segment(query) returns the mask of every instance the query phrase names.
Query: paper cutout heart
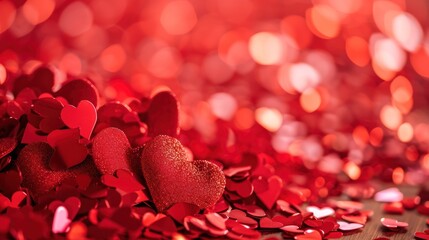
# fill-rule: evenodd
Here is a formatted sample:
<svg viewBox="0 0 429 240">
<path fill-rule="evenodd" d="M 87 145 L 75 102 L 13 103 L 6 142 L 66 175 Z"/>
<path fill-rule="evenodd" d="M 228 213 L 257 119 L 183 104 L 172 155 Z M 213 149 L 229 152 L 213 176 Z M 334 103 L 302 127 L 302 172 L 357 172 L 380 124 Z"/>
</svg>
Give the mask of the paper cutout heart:
<svg viewBox="0 0 429 240">
<path fill-rule="evenodd" d="M 383 226 L 387 227 L 388 228 L 403 228 L 408 226 L 408 223 L 404 222 L 401 222 L 395 219 L 387 218 L 381 218 L 380 220 Z"/>
<path fill-rule="evenodd" d="M 62 206 L 59 206 L 56 210 L 54 215 L 52 227 L 52 231 L 54 234 L 67 232 L 67 231 L 69 228 L 71 221 L 68 216 L 68 212 L 66 208 Z"/>
<path fill-rule="evenodd" d="M 277 200 L 280 195 L 281 191 L 283 187 L 283 180 L 279 177 L 275 175 L 273 175 L 265 181 L 262 177 L 259 178 L 253 181 L 254 191 L 256 195 L 268 209 L 271 209 Z"/>
<path fill-rule="evenodd" d="M 184 218 L 187 216 L 192 216 L 198 213 L 200 209 L 199 208 L 199 207 L 193 204 L 187 203 L 177 203 L 173 205 L 166 211 L 166 214 L 170 216 L 172 218 L 179 223 L 183 224 Z"/>
<path fill-rule="evenodd" d="M 419 239 L 428 240 L 429 240 L 429 230 L 425 230 L 424 232 L 415 232 L 414 236 Z"/>
<path fill-rule="evenodd" d="M 68 179 L 74 179 L 78 174 L 87 173 L 92 177 L 97 178 L 98 173 L 91 161 L 84 161 L 83 163 L 69 169 L 60 171 L 54 171 L 49 168 L 49 161 L 53 153 L 53 149 L 46 143 L 41 142 L 37 143 L 33 143 L 26 146 L 22 149 L 16 161 L 17 165 L 21 171 L 23 180 L 22 185 L 23 187 L 27 187 L 36 199 L 43 195 L 46 192 Z"/>
<path fill-rule="evenodd" d="M 116 170 L 120 169 L 124 169 L 128 170 L 132 169 L 138 172 L 141 167 L 139 157 L 131 148 L 130 144 L 127 137 L 123 131 L 117 128 L 109 127 L 101 131 L 95 136 L 93 140 L 92 151 L 94 162 L 101 174 L 108 174 L 112 175 Z"/>
<path fill-rule="evenodd" d="M 66 129 L 64 130 L 55 130 L 48 135 L 47 140 L 48 142 L 55 150 L 49 162 L 49 165 L 52 170 L 63 170 L 77 165 L 84 161 L 88 154 L 88 150 L 84 144 L 81 144 L 79 140 L 80 138 L 78 129 Z"/>
<path fill-rule="evenodd" d="M 356 223 L 349 223 L 342 221 L 341 221 L 336 222 L 340 225 L 339 228 L 340 230 L 345 231 L 351 231 L 356 230 L 362 228 L 363 228 L 364 225 Z"/>
<path fill-rule="evenodd" d="M 403 196 L 402 192 L 400 192 L 398 188 L 393 187 L 391 188 L 385 189 L 376 193 L 374 196 L 375 201 L 380 202 L 399 202 L 403 200 Z"/>
<path fill-rule="evenodd" d="M 60 117 L 60 113 L 64 106 L 61 102 L 54 98 L 43 98 L 41 99 L 37 99 L 33 101 L 32 111 L 28 115 L 28 119 L 31 124 L 45 133 L 49 133 L 56 129 L 63 128 L 64 124 Z"/>
<path fill-rule="evenodd" d="M 395 202 L 391 203 L 387 203 L 383 204 L 383 211 L 390 214 L 402 214 L 404 212 L 404 208 L 402 203 L 400 202 Z"/>
<path fill-rule="evenodd" d="M 66 208 L 68 213 L 68 218 L 71 220 L 73 220 L 78 213 L 82 203 L 81 202 L 79 198 L 75 197 L 68 197 L 64 202 L 57 200 L 55 200 L 50 203 L 48 207 L 50 210 L 55 212 L 58 207 L 62 207 L 61 206 Z"/>
<path fill-rule="evenodd" d="M 157 93 L 152 99 L 149 108 L 147 112 L 147 117 L 148 133 L 150 137 L 154 137 L 160 135 L 168 135 L 174 137 L 178 136 L 179 130 L 179 113 L 177 100 L 175 96 L 169 91 Z"/>
<path fill-rule="evenodd" d="M 28 87 L 29 87 L 34 90 L 39 94 L 45 92 L 51 92 L 55 81 L 54 78 L 54 74 L 49 68 L 45 67 L 40 67 L 34 71 L 30 76 L 24 75 L 21 76 L 15 79 L 13 83 L 13 90 L 12 90 L 15 96 L 24 89 Z"/>
<path fill-rule="evenodd" d="M 13 151 L 17 145 L 17 142 L 15 138 L 0 138 L 0 158 L 2 158 L 4 157 Z"/>
<path fill-rule="evenodd" d="M 322 240 L 322 236 L 320 232 L 316 230 L 310 229 L 304 231 L 304 234 L 295 236 L 295 239 L 298 240 Z"/>
<path fill-rule="evenodd" d="M 317 207 L 313 206 L 310 206 L 306 208 L 307 211 L 313 213 L 313 215 L 317 218 L 324 218 L 332 215 L 336 212 L 333 209 L 328 207 L 322 208 L 321 209 Z"/>
<path fill-rule="evenodd" d="M 80 135 L 86 139 L 90 139 L 93 130 L 97 120 L 97 112 L 94 106 L 90 101 L 86 100 L 81 100 L 76 108 L 72 105 L 68 105 L 63 108 L 61 112 L 61 118 L 65 124 L 70 128 L 80 128 Z"/>
<path fill-rule="evenodd" d="M 141 159 L 143 174 L 146 180 L 152 199 L 159 211 L 165 211 L 167 208 L 175 203 L 184 202 L 195 204 L 201 208 L 205 208 L 214 205 L 221 196 L 224 190 L 226 181 L 223 173 L 218 166 L 210 162 L 203 160 L 189 161 L 185 149 L 177 139 L 164 135 L 159 135 L 148 142 L 143 150 Z"/>
<path fill-rule="evenodd" d="M 278 229 L 284 226 L 283 225 L 283 224 L 279 222 L 276 222 L 271 219 L 267 217 L 263 217 L 265 218 L 260 219 L 259 223 L 259 227 L 265 229 Z"/>
<path fill-rule="evenodd" d="M 289 233 L 295 234 L 302 233 L 305 231 L 301 229 L 300 230 L 298 226 L 294 225 L 288 225 L 283 227 L 282 226 L 281 230 L 286 232 Z"/>
<path fill-rule="evenodd" d="M 364 215 L 360 215 L 356 216 L 352 215 L 344 215 L 343 214 L 342 219 L 347 221 L 350 222 L 361 224 L 365 224 L 367 221 L 368 217 Z"/>
<path fill-rule="evenodd" d="M 94 106 L 98 106 L 98 91 L 94 85 L 90 81 L 83 79 L 76 79 L 65 83 L 59 91 L 55 93 L 55 96 L 60 96 L 65 98 L 68 102 L 70 104 L 75 106 L 79 104 L 81 101 L 86 100 L 90 101 Z"/>
</svg>

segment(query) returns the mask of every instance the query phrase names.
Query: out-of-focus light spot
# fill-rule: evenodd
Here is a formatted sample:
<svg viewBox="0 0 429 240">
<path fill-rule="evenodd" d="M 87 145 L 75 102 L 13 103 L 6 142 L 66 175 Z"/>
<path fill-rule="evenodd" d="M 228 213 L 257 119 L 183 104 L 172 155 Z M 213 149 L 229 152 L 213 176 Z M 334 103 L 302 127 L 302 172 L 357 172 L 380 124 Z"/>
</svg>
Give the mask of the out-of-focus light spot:
<svg viewBox="0 0 429 240">
<path fill-rule="evenodd" d="M 76 76 L 80 75 L 82 72 L 82 65 L 81 60 L 76 54 L 70 53 L 66 53 L 62 58 L 59 64 L 60 69 L 66 73 L 71 75 Z"/>
<path fill-rule="evenodd" d="M 313 35 L 308 28 L 306 24 L 305 20 L 302 16 L 296 15 L 290 15 L 292 16 L 288 16 L 281 21 L 281 28 L 284 33 L 294 39 L 297 45 L 300 49 L 304 49 L 305 48 L 311 43 Z"/>
<path fill-rule="evenodd" d="M 167 33 L 174 35 L 180 35 L 185 34 L 189 32 L 193 29 L 196 24 L 198 20 L 193 5 L 189 1 L 185 0 L 175 0 L 177 1 L 172 1 L 167 4 L 162 11 L 160 18 L 161 25 Z"/>
<path fill-rule="evenodd" d="M 353 131 L 352 135 L 353 139 L 358 146 L 363 147 L 368 143 L 369 138 L 369 134 L 367 130 L 364 126 L 357 126 Z"/>
<path fill-rule="evenodd" d="M 349 161 L 344 165 L 343 170 L 348 177 L 353 180 L 358 180 L 361 175 L 361 170 L 359 166 L 353 162 Z"/>
<path fill-rule="evenodd" d="M 235 115 L 234 120 L 235 125 L 238 129 L 245 130 L 251 128 L 254 124 L 255 120 L 254 117 L 254 113 L 251 109 L 247 108 L 242 108 L 238 109 Z"/>
<path fill-rule="evenodd" d="M 362 38 L 357 36 L 353 36 L 346 39 L 346 46 L 345 48 L 347 55 L 352 62 L 358 66 L 362 67 L 366 66 L 369 62 L 370 61 L 370 57 L 368 49 L 368 44 L 366 40 Z"/>
<path fill-rule="evenodd" d="M 122 18 L 125 11 L 129 2 L 130 1 L 116 0 L 91 0 L 90 5 L 93 10 L 93 12 L 94 18 L 97 24 L 107 27 L 115 24 Z"/>
<path fill-rule="evenodd" d="M 283 121 L 283 117 L 280 111 L 276 109 L 270 108 L 262 107 L 255 110 L 255 118 L 258 123 L 263 127 L 268 130 L 268 131 L 273 132 L 277 131 L 281 126 Z"/>
<path fill-rule="evenodd" d="M 429 154 L 427 154 L 423 156 L 420 161 L 420 166 L 427 172 L 429 172 Z"/>
<path fill-rule="evenodd" d="M 403 182 L 404 178 L 404 170 L 400 167 L 398 167 L 394 169 L 392 173 L 392 180 L 394 184 L 401 184 Z"/>
<path fill-rule="evenodd" d="M 233 117 L 237 109 L 237 102 L 234 97 L 229 94 L 220 92 L 220 93 L 213 94 L 208 101 L 208 102 L 211 107 L 213 114 L 220 119 L 228 121 L 229 120 Z"/>
<path fill-rule="evenodd" d="M 321 97 L 319 93 L 316 89 L 308 89 L 303 92 L 300 97 L 300 104 L 301 106 L 304 110 L 305 111 L 310 113 L 316 111 L 320 106 L 322 101 Z"/>
<path fill-rule="evenodd" d="M 250 38 L 249 43 L 249 50 L 252 57 L 254 61 L 262 65 L 272 65 L 279 64 L 282 59 L 283 55 L 283 46 L 281 41 L 279 37 L 273 33 L 265 32 L 260 32 L 255 34 Z"/>
<path fill-rule="evenodd" d="M 73 37 L 79 36 L 90 29 L 93 23 L 93 17 L 91 9 L 84 3 L 79 1 L 76 1 L 69 4 L 63 11 L 59 19 L 58 23 L 61 30 L 66 34 Z"/>
<path fill-rule="evenodd" d="M 335 76 L 336 72 L 337 68 L 336 70 L 335 60 L 332 55 L 328 52 L 323 50 L 310 50 L 305 56 L 305 62 L 312 66 L 319 74 L 319 78 L 325 82 L 329 82 L 333 80 Z"/>
<path fill-rule="evenodd" d="M 423 31 L 419 23 L 416 18 L 412 15 L 404 12 L 396 16 L 393 20 L 393 36 L 404 49 L 410 52 L 414 52 L 420 47 L 423 37 Z"/>
<path fill-rule="evenodd" d="M 227 64 L 223 61 L 221 60 L 217 54 L 212 54 L 207 56 L 204 60 L 202 65 L 202 69 L 205 75 L 212 83 L 219 84 L 229 81 L 233 74 L 234 73 L 232 68 Z"/>
<path fill-rule="evenodd" d="M 153 87 L 150 77 L 144 74 L 137 73 L 132 76 L 130 80 L 130 84 L 133 90 L 137 91 L 139 93 L 147 95 Z"/>
<path fill-rule="evenodd" d="M 406 123 L 401 124 L 398 129 L 397 132 L 398 139 L 403 142 L 409 142 L 413 139 L 414 133 L 413 126 L 409 123 L 406 122 Z"/>
<path fill-rule="evenodd" d="M 31 24 L 36 25 L 41 23 L 45 21 L 50 17 L 53 12 L 55 8 L 55 1 L 53 0 L 27 0 L 22 7 L 22 9 L 23 13 L 26 18 Z"/>
<path fill-rule="evenodd" d="M 406 62 L 406 55 L 405 53 L 394 40 L 387 38 L 383 38 L 385 39 L 380 39 L 375 42 L 374 46 L 373 61 L 375 61 L 377 65 L 385 69 L 390 70 L 396 72 L 400 71 L 404 66 Z"/>
<path fill-rule="evenodd" d="M 374 21 L 376 25 L 380 30 L 380 31 L 389 36 L 392 36 L 392 20 L 391 18 L 397 14 L 401 13 L 403 10 L 396 2 L 388 0 L 378 0 L 373 3 L 372 8 L 373 6 L 373 11 L 372 15 L 374 19 Z"/>
<path fill-rule="evenodd" d="M 331 154 L 324 156 L 319 163 L 318 168 L 320 170 L 327 173 L 336 174 L 340 173 L 342 169 L 344 163 L 343 162 L 339 157 L 338 155 L 334 154 Z"/>
<path fill-rule="evenodd" d="M 101 65 L 106 71 L 111 72 L 117 72 L 121 69 L 125 62 L 127 57 L 125 52 L 122 46 L 118 44 L 115 44 L 108 47 L 101 53 L 100 57 L 100 61 Z"/>
<path fill-rule="evenodd" d="M 320 161 L 324 150 L 319 140 L 313 137 L 309 137 L 302 141 L 298 141 L 300 142 L 300 153 L 302 157 L 306 160 L 310 162 L 316 162 Z"/>
<path fill-rule="evenodd" d="M 412 54 L 411 55 L 410 60 L 411 64 L 416 72 L 420 75 L 424 77 L 429 78 L 429 68 L 427 63 L 429 62 L 429 51 L 425 51 L 424 47 L 423 49 L 422 47 L 421 49 Z"/>
<path fill-rule="evenodd" d="M 390 89 L 392 97 L 395 101 L 402 103 L 404 103 L 408 101 L 412 98 L 413 94 L 413 89 L 411 84 L 409 80 L 403 76 L 399 76 L 394 79 L 390 85 Z"/>
<path fill-rule="evenodd" d="M 246 20 L 247 20 L 249 16 L 252 12 L 254 8 L 254 2 L 250 0 L 236 0 L 232 1 L 228 0 L 216 0 L 218 1 L 214 1 L 218 4 L 216 6 L 222 16 L 222 19 L 224 19 L 233 23 L 242 23 Z"/>
<path fill-rule="evenodd" d="M 21 10 L 18 10 L 14 21 L 12 25 L 9 29 L 9 30 L 16 38 L 22 37 L 30 33 L 35 27 L 36 26 L 32 23 L 30 23 L 24 15 L 21 7 Z"/>
<path fill-rule="evenodd" d="M 250 72 L 254 68 L 255 63 L 251 57 L 248 48 L 247 40 L 248 36 L 245 32 L 235 31 L 229 31 L 223 35 L 219 41 L 218 47 L 219 57 L 236 71 L 243 74 Z"/>
<path fill-rule="evenodd" d="M 0 85 L 1 85 L 5 82 L 7 75 L 6 69 L 1 63 L 0 66 Z"/>
<path fill-rule="evenodd" d="M 289 67 L 289 80 L 292 86 L 295 90 L 299 92 L 303 92 L 308 89 L 315 88 L 320 82 L 321 81 L 319 73 L 310 65 L 306 63 L 296 63 L 298 64 L 294 64 Z"/>
<path fill-rule="evenodd" d="M 402 119 L 403 119 L 401 112 L 396 108 L 392 106 L 388 105 L 386 105 L 381 109 L 380 113 L 380 117 L 381 121 L 385 127 L 386 127 L 393 130 L 397 129 L 402 123 Z"/>
<path fill-rule="evenodd" d="M 410 146 L 408 146 L 405 151 L 405 155 L 406 159 L 412 162 L 415 162 L 420 156 L 419 150 L 416 146 L 412 145 Z"/>
<path fill-rule="evenodd" d="M 336 10 L 342 13 L 347 14 L 353 13 L 357 11 L 361 8 L 363 2 L 362 1 L 344 0 L 328 0 L 327 2 Z"/>
<path fill-rule="evenodd" d="M 337 12 L 333 8 L 328 5 L 319 4 L 315 6 L 308 10 L 306 14 L 307 24 L 314 34 L 322 38 L 327 39 L 335 38 L 339 33 L 341 25 L 341 21 Z"/>
<path fill-rule="evenodd" d="M 5 1 L 0 1 L 0 33 L 4 32 L 5 31 L 11 26 L 15 19 L 16 13 L 16 9 L 14 5 L 9 1 L 7 0 L 3 0 Z"/>
<path fill-rule="evenodd" d="M 175 48 L 169 47 L 163 47 L 155 52 L 150 59 L 147 69 L 150 73 L 156 77 L 163 78 L 171 78 L 175 77 L 178 73 L 182 65 L 182 61 L 181 57 Z"/>
</svg>

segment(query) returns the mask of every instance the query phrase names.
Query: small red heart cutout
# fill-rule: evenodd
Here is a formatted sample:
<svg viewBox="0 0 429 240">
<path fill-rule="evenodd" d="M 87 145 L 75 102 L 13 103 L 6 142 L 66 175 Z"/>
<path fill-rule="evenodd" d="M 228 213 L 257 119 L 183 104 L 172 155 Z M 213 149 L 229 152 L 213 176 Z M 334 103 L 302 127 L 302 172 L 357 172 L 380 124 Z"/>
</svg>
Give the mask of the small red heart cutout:
<svg viewBox="0 0 429 240">
<path fill-rule="evenodd" d="M 83 79 L 77 79 L 66 82 L 59 91 L 55 93 L 55 96 L 60 96 L 64 98 L 72 105 L 76 105 L 83 100 L 87 100 L 91 102 L 94 106 L 98 106 L 98 91 L 94 85 L 90 81 Z"/>
<path fill-rule="evenodd" d="M 268 209 L 271 209 L 277 200 L 280 195 L 283 185 L 283 180 L 279 177 L 275 175 L 272 176 L 266 180 L 261 177 L 253 181 L 254 191 L 256 195 Z"/>
<path fill-rule="evenodd" d="M 147 117 L 148 133 L 150 137 L 154 137 L 158 135 L 168 135 L 174 137 L 178 136 L 179 130 L 179 113 L 177 99 L 172 93 L 168 91 L 164 91 L 157 94 L 152 98 L 149 108 L 147 112 Z"/>
<path fill-rule="evenodd" d="M 295 239 L 298 240 L 322 240 L 322 236 L 320 232 L 316 230 L 312 229 L 309 229 L 304 231 L 304 234 L 295 236 Z"/>
<path fill-rule="evenodd" d="M 61 118 L 65 124 L 70 128 L 80 128 L 80 135 L 86 139 L 90 139 L 93 130 L 97 120 L 97 112 L 94 106 L 90 101 L 86 100 L 81 100 L 76 108 L 72 105 L 68 105 L 63 108 L 61 112 Z"/>
<path fill-rule="evenodd" d="M 383 226 L 384 226 L 388 228 L 396 228 L 407 227 L 408 225 L 409 224 L 405 222 L 401 222 L 395 219 L 387 218 L 381 218 L 380 220 Z"/>
<path fill-rule="evenodd" d="M 415 232 L 414 236 L 419 239 L 428 240 L 429 240 L 429 232 L 428 234 L 425 230 L 425 232 Z"/>
<path fill-rule="evenodd" d="M 49 162 L 49 165 L 52 170 L 64 170 L 71 167 L 75 166 L 83 162 L 88 154 L 88 150 L 85 145 L 80 143 L 79 140 L 80 138 L 78 129 L 66 129 L 62 130 L 55 130 L 48 135 L 47 140 L 48 142 L 55 150 Z"/>
<path fill-rule="evenodd" d="M 163 211 L 175 203 L 184 202 L 195 204 L 201 208 L 205 208 L 214 205 L 222 195 L 226 182 L 224 174 L 218 166 L 208 161 L 202 160 L 188 161 L 188 156 L 185 149 L 177 139 L 164 135 L 159 135 L 148 142 L 143 150 L 141 159 L 143 174 L 146 180 L 152 199 L 159 211 Z"/>
</svg>

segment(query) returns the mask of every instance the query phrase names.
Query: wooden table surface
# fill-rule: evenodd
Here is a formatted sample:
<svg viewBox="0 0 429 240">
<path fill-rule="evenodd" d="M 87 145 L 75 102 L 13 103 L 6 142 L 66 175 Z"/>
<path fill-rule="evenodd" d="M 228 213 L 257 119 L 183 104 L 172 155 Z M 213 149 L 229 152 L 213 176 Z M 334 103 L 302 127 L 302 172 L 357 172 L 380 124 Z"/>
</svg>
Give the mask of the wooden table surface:
<svg viewBox="0 0 429 240">
<path fill-rule="evenodd" d="M 387 214 L 383 212 L 382 205 L 384 205 L 373 200 L 365 200 L 361 202 L 365 203 L 365 209 L 369 209 L 374 211 L 374 215 L 371 218 L 360 232 L 341 238 L 345 240 L 369 240 L 374 239 L 380 237 L 385 237 L 394 240 L 408 240 L 415 239 L 413 234 L 417 231 L 423 231 L 429 228 L 426 224 L 426 221 L 429 217 L 419 214 L 415 209 L 410 211 L 406 210 L 403 214 Z M 406 222 L 410 225 L 403 231 L 397 232 L 388 230 L 381 225 L 380 220 L 383 217 L 396 219 L 400 221 Z M 410 186 L 397 186 L 405 196 L 414 196 L 418 192 L 419 188 Z M 386 187 L 392 187 L 392 185 Z"/>
</svg>

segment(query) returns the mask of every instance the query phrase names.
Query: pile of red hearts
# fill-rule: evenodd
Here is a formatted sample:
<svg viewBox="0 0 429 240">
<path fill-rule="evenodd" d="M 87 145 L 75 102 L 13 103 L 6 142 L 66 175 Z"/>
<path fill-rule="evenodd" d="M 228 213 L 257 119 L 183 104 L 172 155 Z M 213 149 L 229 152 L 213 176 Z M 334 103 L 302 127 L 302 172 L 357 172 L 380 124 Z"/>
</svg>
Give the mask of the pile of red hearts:
<svg viewBox="0 0 429 240">
<path fill-rule="evenodd" d="M 320 204 L 320 198 L 339 195 L 344 193 L 354 198 L 371 198 L 375 190 L 371 185 L 350 183 L 348 179 L 314 170 L 308 175 L 308 170 L 300 159 L 286 154 L 276 154 L 270 146 L 262 142 L 269 142 L 270 135 L 261 127 L 256 126 L 246 132 L 237 132 L 238 139 L 235 147 L 228 146 L 228 132 L 225 127 L 229 123 L 218 121 L 218 139 L 214 145 L 205 145 L 196 131 L 180 132 L 178 101 L 170 91 L 159 92 L 151 98 L 129 99 L 125 102 L 108 102 L 103 104 L 96 88 L 88 79 L 72 79 L 63 84 L 59 90 L 53 91 L 54 75 L 48 67 L 41 67 L 30 75 L 23 75 L 7 81 L 0 90 L 0 238 L 41 239 L 64 236 L 73 239 L 96 238 L 197 238 L 201 237 L 258 238 L 263 234 L 276 232 L 284 238 L 309 239 L 340 238 L 345 233 L 359 232 L 373 213 L 363 209 L 362 203 L 350 201 L 336 201 Z M 383 219 L 382 224 L 388 228 L 404 228 L 407 224 L 391 219 Z M 198 160 L 200 155 L 211 156 L 208 160 Z M 416 237 L 426 236 L 427 232 L 419 232 Z M 302 203 L 310 203 L 309 207 L 302 209 Z M 349 190 L 343 191 L 344 185 Z"/>
</svg>

